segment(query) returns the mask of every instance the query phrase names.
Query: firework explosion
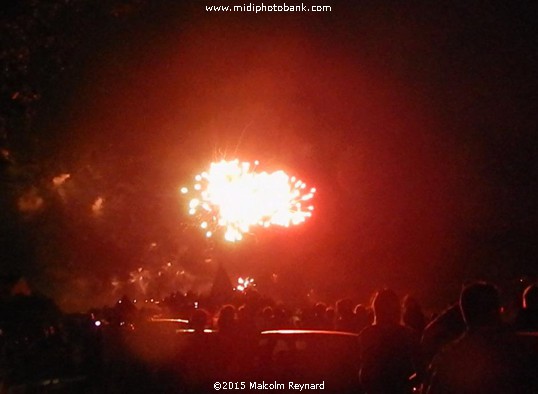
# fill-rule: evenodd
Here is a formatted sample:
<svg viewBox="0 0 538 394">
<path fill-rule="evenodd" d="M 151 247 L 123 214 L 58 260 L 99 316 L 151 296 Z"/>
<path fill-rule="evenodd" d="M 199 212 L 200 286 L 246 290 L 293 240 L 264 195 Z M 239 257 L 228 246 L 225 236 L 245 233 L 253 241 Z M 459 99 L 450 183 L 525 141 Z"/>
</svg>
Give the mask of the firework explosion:
<svg viewBox="0 0 538 394">
<path fill-rule="evenodd" d="M 316 192 L 315 188 L 307 189 L 305 183 L 293 177 L 288 176 L 284 171 L 278 171 L 271 173 L 255 171 L 248 162 L 239 162 L 239 160 L 223 161 L 211 164 L 209 170 L 196 175 L 194 184 L 192 188 L 182 187 L 180 193 L 192 196 L 189 202 L 189 214 L 195 216 L 199 221 L 199 225 L 206 233 L 206 237 L 211 237 L 217 232 L 222 230 L 224 234 L 224 239 L 230 242 L 240 241 L 252 226 L 268 227 L 274 225 L 287 227 L 300 224 L 312 215 L 314 208 L 309 202 Z M 308 204 L 304 210 L 303 204 Z M 258 162 L 253 163 L 257 166 Z"/>
<path fill-rule="evenodd" d="M 253 278 L 245 277 L 247 278 L 239 277 L 237 283 L 238 283 L 235 289 L 242 292 L 246 290 L 247 288 L 256 286 L 256 285 Z"/>
</svg>

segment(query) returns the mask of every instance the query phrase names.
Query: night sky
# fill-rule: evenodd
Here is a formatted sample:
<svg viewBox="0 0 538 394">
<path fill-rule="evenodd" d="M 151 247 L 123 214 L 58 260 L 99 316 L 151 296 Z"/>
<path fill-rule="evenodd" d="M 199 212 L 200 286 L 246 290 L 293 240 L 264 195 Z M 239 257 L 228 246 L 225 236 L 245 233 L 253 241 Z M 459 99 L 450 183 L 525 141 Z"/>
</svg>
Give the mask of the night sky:
<svg viewBox="0 0 538 394">
<path fill-rule="evenodd" d="M 1 198 L 0 257 L 6 273 L 26 276 L 34 287 L 54 297 L 68 310 L 107 303 L 124 293 L 163 296 L 162 292 L 206 289 L 220 260 L 233 278 L 243 274 L 257 278 L 259 291 L 295 299 L 310 293 L 311 301 L 353 295 L 364 299 L 380 285 L 416 295 L 426 304 L 440 305 L 454 298 L 463 281 L 484 277 L 503 285 L 536 273 L 537 219 L 537 39 L 534 14 L 523 6 L 451 2 L 329 1 L 331 13 L 208 13 L 204 6 L 225 3 L 216 1 L 169 2 L 80 0 L 71 2 L 20 1 L 5 7 L 1 20 Z M 317 188 L 315 216 L 301 227 L 254 232 L 239 244 L 206 241 L 189 217 L 178 190 L 215 159 L 260 160 L 263 170 L 285 170 Z M 129 283 L 135 273 L 144 276 L 144 290 Z"/>
</svg>

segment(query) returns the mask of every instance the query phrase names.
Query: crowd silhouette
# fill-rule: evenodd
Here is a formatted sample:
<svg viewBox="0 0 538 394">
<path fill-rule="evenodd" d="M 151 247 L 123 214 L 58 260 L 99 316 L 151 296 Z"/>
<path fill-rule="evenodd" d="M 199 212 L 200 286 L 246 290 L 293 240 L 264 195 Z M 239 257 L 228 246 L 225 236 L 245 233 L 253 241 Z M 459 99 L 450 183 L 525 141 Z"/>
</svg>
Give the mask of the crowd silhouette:
<svg viewBox="0 0 538 394">
<path fill-rule="evenodd" d="M 113 307 L 93 310 L 86 314 L 64 315 L 45 296 L 21 295 L 3 297 L 0 318 L 0 378 L 4 388 L 32 388 L 38 392 L 51 388 L 87 392 L 211 392 L 210 381 L 241 381 L 249 379 L 299 379 L 308 369 L 315 370 L 313 359 L 334 357 L 329 352 L 317 357 L 315 341 L 308 359 L 298 357 L 306 344 L 282 351 L 274 339 L 261 341 L 264 334 L 294 332 L 330 337 L 332 333 L 344 332 L 354 336 L 338 357 L 349 357 L 345 364 L 332 360 L 349 378 L 348 386 L 338 388 L 338 392 L 377 393 L 538 393 L 536 370 L 538 358 L 538 330 L 537 285 L 529 285 L 522 294 L 520 307 L 509 321 L 496 286 L 476 281 L 463 287 L 459 301 L 438 314 L 429 317 L 422 309 L 417 299 L 411 296 L 400 298 L 392 289 L 381 289 L 373 295 L 371 306 L 345 297 L 332 305 L 322 302 L 298 308 L 275 302 L 254 289 L 237 294 L 229 303 L 215 304 L 191 294 L 174 294 L 161 302 L 161 315 L 157 317 L 138 307 L 127 297 L 121 298 Z M 331 381 L 321 371 L 320 381 Z M 325 386 L 324 392 L 337 392 Z"/>
</svg>

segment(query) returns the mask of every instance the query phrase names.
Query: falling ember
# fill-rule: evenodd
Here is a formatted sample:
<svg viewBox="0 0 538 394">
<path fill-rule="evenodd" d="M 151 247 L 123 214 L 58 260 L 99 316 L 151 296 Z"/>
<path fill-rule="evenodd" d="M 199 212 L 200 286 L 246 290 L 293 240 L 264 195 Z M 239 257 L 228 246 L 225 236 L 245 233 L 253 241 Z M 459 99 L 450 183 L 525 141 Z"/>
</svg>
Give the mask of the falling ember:
<svg viewBox="0 0 538 394">
<path fill-rule="evenodd" d="M 54 177 L 53 178 L 52 180 L 53 186 L 58 187 L 62 185 L 66 180 L 70 178 L 71 175 L 67 173 L 64 173 Z"/>
<path fill-rule="evenodd" d="M 237 283 L 238 283 L 234 290 L 237 290 L 242 292 L 244 291 L 248 288 L 250 287 L 254 287 L 256 285 L 253 278 L 246 277 L 246 278 L 239 277 Z"/>
<path fill-rule="evenodd" d="M 189 214 L 197 217 L 200 221 L 199 227 L 205 231 L 206 237 L 211 237 L 219 230 L 223 230 L 225 240 L 232 242 L 240 241 L 252 226 L 260 226 L 265 228 L 275 225 L 287 227 L 300 224 L 312 215 L 314 207 L 310 202 L 316 192 L 316 188 L 307 188 L 305 183 L 295 177 L 290 177 L 282 170 L 271 173 L 255 171 L 248 162 L 240 162 L 239 160 L 227 161 L 222 161 L 210 164 L 209 171 L 196 175 L 194 179 L 195 183 L 192 188 L 182 187 L 179 192 L 186 195 L 190 194 L 188 209 Z"/>
<path fill-rule="evenodd" d="M 140 291 L 145 295 L 151 278 L 149 270 L 142 268 L 144 267 L 140 267 L 136 270 L 130 272 L 130 276 L 129 281 L 130 283 L 138 286 Z"/>
<path fill-rule="evenodd" d="M 101 214 L 102 212 L 104 201 L 105 200 L 101 197 L 98 197 L 94 202 L 92 205 L 92 210 L 93 214 L 97 216 Z"/>
</svg>

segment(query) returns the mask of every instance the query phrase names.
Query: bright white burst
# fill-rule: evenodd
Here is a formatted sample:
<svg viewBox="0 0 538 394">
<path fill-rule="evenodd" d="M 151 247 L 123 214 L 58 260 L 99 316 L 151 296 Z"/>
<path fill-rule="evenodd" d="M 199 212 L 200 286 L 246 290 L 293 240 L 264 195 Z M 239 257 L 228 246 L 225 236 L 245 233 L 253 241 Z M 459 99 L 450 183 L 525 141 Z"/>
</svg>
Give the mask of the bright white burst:
<svg viewBox="0 0 538 394">
<path fill-rule="evenodd" d="M 256 286 L 256 285 L 253 278 L 247 277 L 245 278 L 239 277 L 237 283 L 238 283 L 235 289 L 242 292 L 246 290 L 247 288 Z"/>
<path fill-rule="evenodd" d="M 199 226 L 209 238 L 217 232 L 223 231 L 225 240 L 232 242 L 240 241 L 245 233 L 249 232 L 251 227 L 256 226 L 267 227 L 274 225 L 287 227 L 300 224 L 312 215 L 314 208 L 309 202 L 316 192 L 315 188 L 307 189 L 306 184 L 280 170 L 272 173 L 255 171 L 248 162 L 230 161 L 223 161 L 211 163 L 209 170 L 196 175 L 194 184 L 190 188 L 184 187 L 180 188 L 181 194 L 189 195 L 189 214 L 195 216 L 199 219 Z"/>
</svg>

